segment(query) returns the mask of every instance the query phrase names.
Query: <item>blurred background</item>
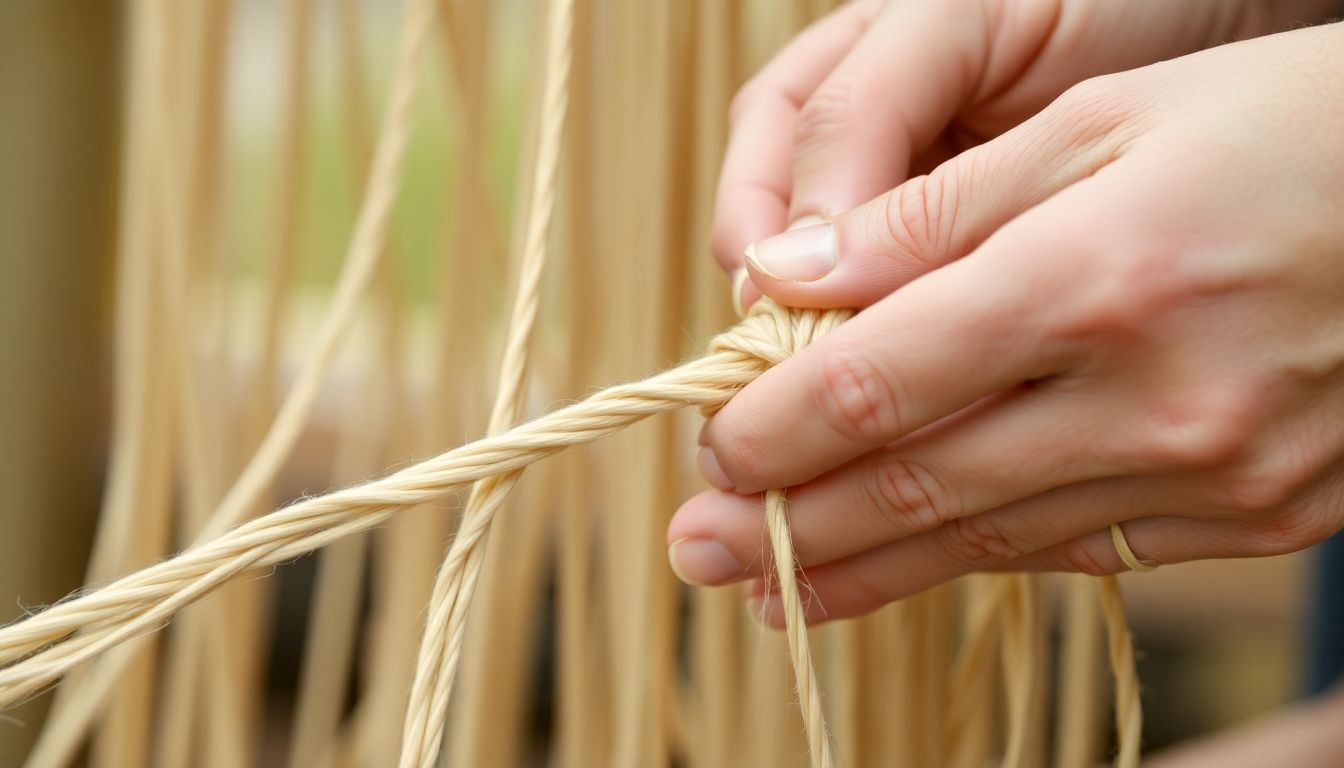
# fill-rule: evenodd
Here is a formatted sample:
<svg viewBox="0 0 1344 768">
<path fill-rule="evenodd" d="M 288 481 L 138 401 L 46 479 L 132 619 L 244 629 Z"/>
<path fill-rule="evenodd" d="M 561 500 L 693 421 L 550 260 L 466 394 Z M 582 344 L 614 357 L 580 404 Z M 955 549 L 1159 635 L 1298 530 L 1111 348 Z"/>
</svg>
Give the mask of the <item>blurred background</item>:
<svg viewBox="0 0 1344 768">
<path fill-rule="evenodd" d="M 117 252 L 127 22 L 125 5 L 107 0 L 0 1 L 0 490 L 0 623 L 57 600 L 81 584 L 107 475 L 113 379 L 114 260 Z M 240 329 L 226 335 L 225 352 L 243 370 L 257 353 L 250 327 L 263 315 L 261 281 L 276 225 L 279 166 L 296 171 L 302 209 L 294 213 L 294 298 L 289 306 L 280 369 L 292 371 L 330 293 L 351 228 L 362 175 L 351 159 L 340 68 L 335 58 L 336 14 L 330 2 L 314 1 L 303 158 L 285 166 L 286 61 L 291 52 L 277 2 L 237 0 L 228 41 L 225 118 L 222 250 L 238 287 L 230 315 Z M 1299 696 L 1311 682 L 1308 629 L 1316 568 L 1315 552 L 1269 559 L 1191 564 L 1123 578 L 1144 684 L 1146 746 L 1157 747 L 1245 720 Z M 417 123 L 394 222 L 396 297 L 413 344 L 429 344 L 420 310 L 429 303 L 446 211 L 456 206 L 457 131 L 442 68 L 427 67 L 417 106 Z M 513 22 L 496 25 L 487 44 L 494 81 L 487 104 L 486 191 L 503 221 L 512 215 L 530 62 L 527 36 L 503 32 L 528 27 L 532 15 L 523 0 L 500 0 L 496 13 Z M 335 372 L 300 447 L 277 482 L 277 499 L 325 488 L 340 417 L 360 404 L 355 354 Z M 275 711 L 293 697 L 313 566 L 311 558 L 281 569 L 272 634 Z M 371 118 L 382 103 L 399 3 L 362 2 Z M 0 718 L 0 765 L 16 765 L 38 730 L 44 698 Z M 491 294 L 482 300 L 496 307 L 503 297 Z"/>
</svg>

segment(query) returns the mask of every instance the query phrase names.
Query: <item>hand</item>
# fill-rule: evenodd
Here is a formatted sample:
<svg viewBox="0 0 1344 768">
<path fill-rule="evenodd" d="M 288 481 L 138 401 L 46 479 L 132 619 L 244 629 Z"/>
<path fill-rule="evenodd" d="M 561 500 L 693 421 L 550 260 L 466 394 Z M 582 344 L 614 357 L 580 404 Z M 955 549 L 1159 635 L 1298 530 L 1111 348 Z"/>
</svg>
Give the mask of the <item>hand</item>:
<svg viewBox="0 0 1344 768">
<path fill-rule="evenodd" d="M 1166 750 L 1143 762 L 1149 768 L 1258 768 L 1269 765 L 1290 765 L 1296 768 L 1330 768 L 1339 764 L 1339 756 L 1344 750 L 1344 687 L 1338 687 L 1314 699 L 1294 704 L 1223 732 Z"/>
<path fill-rule="evenodd" d="M 834 220 L 832 237 L 798 229 L 756 246 L 781 251 L 823 240 L 834 243 L 841 263 L 855 254 L 929 253 L 929 243 L 964 242 L 970 233 L 992 233 L 970 254 L 917 278 L 750 384 L 706 424 L 700 464 L 717 489 L 688 500 L 669 525 L 674 560 L 686 578 L 700 584 L 763 579 L 761 489 L 787 487 L 796 555 L 814 592 L 810 620 L 853 616 L 973 570 L 1058 569 L 1104 575 L 1124 569 L 1106 529 L 1120 522 L 1135 553 L 1156 563 L 1282 553 L 1315 543 L 1344 526 L 1344 132 L 1344 24 L 1261 37 L 1081 84 L 1017 128 Z M 910 185 L 941 190 L 946 207 L 903 206 Z M 763 595 L 766 620 L 781 623 L 775 597 Z"/>
<path fill-rule="evenodd" d="M 1039 111 L 1069 87 L 1089 77 L 1126 70 L 1229 41 L 1315 21 L 1338 9 L 1338 0 L 1126 0 L 1030 0 L 1010 3 L 997 0 L 856 0 L 805 30 L 738 93 L 732 107 L 732 131 L 720 178 L 711 235 L 713 255 L 732 277 L 739 306 L 749 306 L 762 289 L 786 303 L 802 306 L 866 306 L 928 267 L 920 256 L 948 260 L 951 254 L 962 255 L 989 234 L 992 221 L 982 218 L 982 229 L 958 231 L 961 241 L 937 243 L 937 253 L 888 255 L 857 253 L 804 290 L 754 269 L 745 283 L 743 251 L 751 243 L 783 231 L 790 224 L 845 212 L 961 151 L 1003 133 Z M 937 190 L 927 189 L 930 205 L 975 205 L 975 200 L 936 199 Z M 912 193 L 906 202 L 918 206 L 921 197 Z"/>
</svg>

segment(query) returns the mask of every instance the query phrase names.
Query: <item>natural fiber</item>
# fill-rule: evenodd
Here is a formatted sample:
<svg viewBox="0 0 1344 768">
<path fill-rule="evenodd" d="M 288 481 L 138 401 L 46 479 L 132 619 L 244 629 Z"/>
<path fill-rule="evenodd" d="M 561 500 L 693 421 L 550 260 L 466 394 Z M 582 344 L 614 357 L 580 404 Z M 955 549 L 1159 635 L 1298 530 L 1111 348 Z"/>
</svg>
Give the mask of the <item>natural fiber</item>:
<svg viewBox="0 0 1344 768">
<path fill-rule="evenodd" d="M 651 415 L 693 405 L 711 409 L 722 405 L 740 388 L 793 353 L 802 328 L 820 329 L 836 325 L 841 312 L 785 309 L 763 299 L 741 324 L 713 339 L 708 355 L 638 382 L 605 389 L 587 399 L 502 433 L 470 443 L 378 480 L 297 503 L 241 525 L 212 540 L 189 548 L 182 554 L 56 605 L 0 631 L 0 664 L 9 664 L 0 673 L 0 706 L 9 706 L 43 689 L 80 664 L 132 638 L 160 628 L 173 614 L 247 571 L 283 562 L 345 537 L 378 526 L 408 507 L 442 501 L 449 492 L 479 480 L 518 470 L 567 447 L 603 438 Z"/>
<path fill-rule="evenodd" d="M 492 520 L 520 478 L 522 469 L 478 480 L 472 488 L 455 537 L 435 580 L 403 730 L 401 761 L 402 768 L 427 768 L 437 761 L 469 610 L 485 557 L 485 550 Z M 491 434 L 503 432 L 521 417 L 530 341 L 540 299 L 540 290 L 555 202 L 561 133 L 568 104 L 572 50 L 573 0 L 551 0 L 548 19 L 546 80 L 540 119 L 539 146 L 530 200 L 531 207 L 514 306 L 489 425 Z"/>
<path fill-rule="evenodd" d="M 125 409 L 146 418 L 131 425 L 120 460 L 184 488 L 177 556 L 109 582 L 110 578 L 168 552 L 171 499 L 120 492 L 107 510 L 87 591 L 0 630 L 0 708 L 32 696 L 90 661 L 85 674 L 70 677 L 30 765 L 65 764 L 99 717 L 93 765 L 140 764 L 148 750 L 160 764 L 247 764 L 261 703 L 246 670 L 264 657 L 256 631 L 260 592 L 240 602 L 232 590 L 178 619 L 162 663 L 145 637 L 187 606 L 246 574 L 340 541 L 323 555 L 289 759 L 293 765 L 383 765 L 400 743 L 403 766 L 432 766 L 450 713 L 454 764 L 513 764 L 526 748 L 521 699 L 540 695 L 515 662 L 539 633 L 551 536 L 556 541 L 556 716 L 551 758 L 558 764 L 785 765 L 808 753 L 814 767 L 842 764 L 1020 766 L 1043 764 L 1045 625 L 1036 575 L 975 576 L 818 632 L 806 628 L 805 575 L 796 569 L 784 490 L 764 494 L 768 556 L 783 605 L 786 635 L 751 634 L 734 589 L 690 593 L 687 680 L 678 666 L 681 591 L 648 555 L 664 519 L 638 507 L 680 495 L 677 428 L 670 419 L 601 455 L 570 455 L 536 497 L 564 494 L 566 503 L 543 507 L 527 485 L 515 515 L 498 512 L 525 467 L 566 447 L 605 438 L 649 416 L 693 405 L 711 413 L 762 372 L 841 323 L 848 313 L 784 309 L 762 299 L 739 325 L 713 339 L 707 355 L 636 383 L 613 387 L 520 426 L 533 327 L 566 340 L 534 349 L 544 399 L 664 366 L 725 321 L 721 274 L 702 255 L 729 94 L 766 55 L 832 2 L 796 0 L 761 10 L 712 0 L 624 5 L 551 0 L 537 59 L 536 157 L 524 169 L 516 288 L 490 423 L 484 428 L 484 356 L 497 327 L 482 296 L 502 295 L 500 234 L 492 231 L 486 112 L 495 94 L 483 69 L 496 40 L 484 33 L 495 6 L 455 0 L 407 0 L 382 129 L 353 143 L 371 156 L 355 230 L 330 306 L 269 429 L 284 312 L 293 300 L 306 101 L 309 0 L 292 3 L 280 216 L 262 280 L 264 318 L 242 448 L 261 445 L 241 469 L 210 453 L 233 409 L 206 407 L 213 384 L 193 381 L 193 248 L 209 249 L 205 214 L 173 200 L 210 177 L 210 161 L 187 158 L 212 129 L 204 103 L 182 98 L 198 81 L 172 72 L 191 45 L 167 45 L 184 17 L 166 0 L 137 0 L 135 53 L 125 218 L 120 301 L 137 301 L 118 368 L 138 366 L 136 382 L 170 379 L 158 409 L 150 386 L 127 389 Z M 411 125 L 417 73 L 435 11 L 442 20 L 462 136 L 450 244 L 434 302 L 443 319 L 432 336 L 440 355 L 426 406 L 405 412 L 428 423 L 409 437 L 354 406 L 341 415 L 342 439 L 383 443 L 340 461 L 336 477 L 357 477 L 418 448 L 423 453 L 485 431 L 488 436 L 372 482 L 300 501 L 254 520 L 308 422 L 385 251 Z M 1116 685 L 1117 765 L 1137 765 L 1142 721 L 1134 658 L 1118 585 L 1110 578 L 1069 609 L 1082 645 L 1105 624 Z M 552 218 L 571 304 L 565 319 L 536 323 Z M 389 345 L 364 363 L 366 377 L 389 376 L 386 401 L 418 393 Z M 358 628 L 364 556 L 358 534 L 380 527 L 369 549 L 372 616 Z M 449 498 L 472 486 L 446 558 Z M 396 721 L 411 676 L 412 632 L 425 624 L 403 728 Z M 1077 675 L 1061 683 L 1080 700 L 1097 699 L 1096 679 Z M 152 750 L 128 737 L 107 748 L 129 718 L 156 740 Z M 1098 740 L 1085 732 L 1068 752 L 1091 764 Z M 353 713 L 342 712 L 356 663 L 363 674 Z M 459 664 L 466 669 L 456 710 L 447 710 Z M 479 583 L 487 617 L 467 620 Z M 563 133 L 572 58 L 574 115 Z M 627 366 L 603 372 L 596 349 Z M 202 310 L 210 322 L 228 325 L 226 312 Z M 799 709 L 788 708 L 790 663 Z M 357 640 L 366 641 L 365 658 L 352 663 Z M 589 490 L 599 472 L 613 479 Z"/>
<path fill-rule="evenodd" d="M 1104 576 L 1099 579 L 1102 612 L 1104 616 L 1108 637 L 1108 651 L 1115 688 L 1115 722 L 1119 745 L 1115 765 L 1119 768 L 1138 768 L 1141 751 L 1142 725 L 1142 709 L 1132 641 L 1126 620 L 1122 594 L 1116 576 Z"/>
</svg>

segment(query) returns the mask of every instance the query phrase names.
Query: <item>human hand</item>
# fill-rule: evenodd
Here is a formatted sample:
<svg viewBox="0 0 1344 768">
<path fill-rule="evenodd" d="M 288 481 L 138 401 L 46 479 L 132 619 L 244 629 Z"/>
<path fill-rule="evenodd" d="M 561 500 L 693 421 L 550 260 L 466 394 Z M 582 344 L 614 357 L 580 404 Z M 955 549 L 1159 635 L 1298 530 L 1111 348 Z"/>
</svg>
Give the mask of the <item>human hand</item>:
<svg viewBox="0 0 1344 768">
<path fill-rule="evenodd" d="M 1149 768 L 1258 768 L 1269 765 L 1289 765 L 1295 768 L 1332 768 L 1339 764 L 1339 755 L 1344 752 L 1344 687 L 1338 687 L 1314 699 L 1299 702 L 1245 724 L 1233 727 L 1223 732 L 1160 752 L 1143 762 Z"/>
<path fill-rule="evenodd" d="M 866 306 L 929 268 L 928 259 L 949 260 L 970 250 L 999 223 L 981 216 L 979 230 L 958 230 L 959 240 L 929 244 L 933 253 L 883 254 L 856 253 L 805 289 L 753 269 L 747 282 L 743 254 L 747 245 L 782 231 L 790 224 L 845 212 L 963 150 L 999 135 L 1042 109 L 1067 88 L 1085 79 L 1172 58 L 1230 40 L 1261 35 L 1295 24 L 1318 21 L 1337 8 L 1337 0 L 1123 0 L 1034 0 L 1008 3 L 991 0 L 856 0 L 805 30 L 739 91 L 733 103 L 731 134 L 717 189 L 710 249 L 731 277 L 739 306 L 749 306 L 763 290 L 786 304 L 805 306 Z M 931 187 L 909 196 L 902 204 L 965 208 L 977 201 L 950 198 Z M 814 278 L 816 266 L 798 264 L 794 268 Z"/>
<path fill-rule="evenodd" d="M 840 263 L 854 254 L 930 253 L 931 246 L 989 234 L 973 252 L 910 282 L 749 385 L 708 422 L 702 434 L 701 468 L 718 489 L 692 498 L 668 527 L 674 560 L 687 580 L 714 585 L 753 578 L 766 620 L 782 623 L 776 596 L 764 595 L 763 518 L 758 491 L 787 487 L 795 552 L 813 591 L 809 620 L 854 616 L 970 571 L 1059 569 L 1103 575 L 1124 569 L 1106 530 L 1120 522 L 1138 556 L 1158 563 L 1282 553 L 1320 541 L 1344 523 L 1344 135 L 1344 25 L 1337 24 L 1259 38 L 1083 83 L 1016 128 L 947 162 L 919 185 L 938 189 L 956 206 L 908 208 L 903 187 L 833 220 Z M 773 237 L 758 249 L 786 249 L 818 239 L 814 230 Z"/>
</svg>

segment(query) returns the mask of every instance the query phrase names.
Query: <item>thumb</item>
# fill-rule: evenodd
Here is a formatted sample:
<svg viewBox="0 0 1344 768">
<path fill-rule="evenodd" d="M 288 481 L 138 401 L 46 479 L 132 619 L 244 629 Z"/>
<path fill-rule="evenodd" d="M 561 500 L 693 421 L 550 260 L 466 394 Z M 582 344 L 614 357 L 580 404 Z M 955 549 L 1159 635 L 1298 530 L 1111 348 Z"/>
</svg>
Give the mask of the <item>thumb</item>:
<svg viewBox="0 0 1344 768">
<path fill-rule="evenodd" d="M 760 292 L 787 306 L 864 308 L 910 281 L 971 252 L 995 230 L 1063 188 L 1096 172 L 1121 154 L 1129 133 L 1119 130 L 1126 118 L 1105 77 L 1076 86 L 1044 111 L 997 138 L 953 157 L 924 176 L 916 177 L 858 207 L 822 222 L 797 228 L 754 243 L 745 250 L 750 279 Z"/>
</svg>

